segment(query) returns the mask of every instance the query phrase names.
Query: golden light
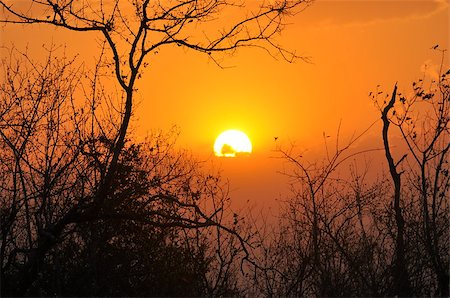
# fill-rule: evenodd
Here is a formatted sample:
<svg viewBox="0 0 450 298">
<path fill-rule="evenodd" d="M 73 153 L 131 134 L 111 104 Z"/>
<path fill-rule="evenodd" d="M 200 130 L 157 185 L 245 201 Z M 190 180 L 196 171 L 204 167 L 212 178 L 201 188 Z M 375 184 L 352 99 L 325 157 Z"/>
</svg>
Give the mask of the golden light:
<svg viewBox="0 0 450 298">
<path fill-rule="evenodd" d="M 216 139 L 214 145 L 214 152 L 216 156 L 223 157 L 235 157 L 239 155 L 249 155 L 252 151 L 252 145 L 250 140 L 246 134 L 238 130 L 227 130 L 220 134 Z"/>
</svg>

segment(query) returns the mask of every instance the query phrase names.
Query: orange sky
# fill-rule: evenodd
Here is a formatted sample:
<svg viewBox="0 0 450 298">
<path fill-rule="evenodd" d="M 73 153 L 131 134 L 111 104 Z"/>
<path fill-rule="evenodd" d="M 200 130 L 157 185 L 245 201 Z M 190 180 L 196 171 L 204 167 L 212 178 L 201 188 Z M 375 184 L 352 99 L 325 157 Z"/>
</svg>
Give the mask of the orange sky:
<svg viewBox="0 0 450 298">
<path fill-rule="evenodd" d="M 293 141 L 302 149 L 312 150 L 321 144 L 323 131 L 334 134 L 341 119 L 343 135 L 363 130 L 380 116 L 367 95 L 379 85 L 388 92 L 397 80 L 401 89 L 409 87 L 412 81 L 418 78 L 426 63 L 430 71 L 434 70 L 440 61 L 439 53 L 429 49 L 436 44 L 449 49 L 449 0 L 397 1 L 363 1 L 317 0 L 313 5 L 293 18 L 279 40 L 287 47 L 312 58 L 312 65 L 299 61 L 292 64 L 274 59 L 261 50 L 247 48 L 224 60 L 223 65 L 231 67 L 222 69 L 204 56 L 175 47 L 161 52 L 150 60 L 151 66 L 137 85 L 140 90 L 134 123 L 137 134 L 144 135 L 147 130 L 158 128 L 167 129 L 176 124 L 182 132 L 178 143 L 204 158 L 210 157 L 215 136 L 227 129 L 239 129 L 247 133 L 253 142 L 254 154 L 246 159 L 221 159 L 215 162 L 223 168 L 223 176 L 231 180 L 232 195 L 239 201 L 263 202 L 269 206 L 278 195 L 287 193 L 287 179 L 276 173 L 281 167 L 279 160 L 271 158 L 275 144 L 272 137 L 278 136 L 281 144 L 287 145 Z M 87 60 L 94 55 L 95 46 L 92 35 L 69 34 L 41 26 L 28 27 L 6 26 L 0 32 L 2 46 L 13 42 L 20 48 L 28 44 L 31 51 L 36 51 L 45 41 L 67 42 L 70 51 L 79 52 Z M 374 129 L 365 137 L 378 136 L 380 130 Z"/>
<path fill-rule="evenodd" d="M 211 142 L 216 135 L 227 128 L 240 128 L 251 136 L 256 151 L 263 151 L 272 145 L 273 136 L 294 139 L 314 139 L 325 130 L 334 130 L 340 119 L 344 120 L 344 127 L 365 126 L 378 116 L 366 94 L 380 84 L 389 88 L 397 81 L 407 84 L 419 76 L 422 65 L 431 59 L 434 63 L 438 63 L 439 55 L 428 49 L 437 43 L 448 48 L 448 7 L 448 3 L 425 1 L 318 1 L 304 12 L 297 15 L 280 39 L 286 46 L 312 58 L 314 64 L 306 64 L 300 61 L 294 64 L 274 60 L 262 51 L 251 49 L 242 51 L 232 58 L 225 60 L 224 65 L 234 67 L 222 70 L 202 56 L 174 48 L 154 60 L 152 69 L 146 73 L 142 82 L 143 93 L 150 96 L 155 100 L 143 100 L 138 114 L 143 120 L 150 110 L 165 117 L 153 118 L 149 125 L 165 126 L 173 122 L 182 128 L 184 141 L 198 150 L 210 150 Z M 176 103 L 177 108 L 167 116 L 167 102 Z"/>
<path fill-rule="evenodd" d="M 224 175 L 230 177 L 233 193 L 240 200 L 262 201 L 271 206 L 276 198 L 288 191 L 287 180 L 275 172 L 282 169 L 280 161 L 272 158 L 275 145 L 273 137 L 278 136 L 278 141 L 287 146 L 294 141 L 300 150 L 321 148 L 323 132 L 334 135 L 340 120 L 345 135 L 362 130 L 381 117 L 367 95 L 379 84 L 388 92 L 397 81 L 408 89 L 412 81 L 421 76 L 421 70 L 425 64 L 430 64 L 430 68 L 437 67 L 440 60 L 439 53 L 429 49 L 436 44 L 448 49 L 449 41 L 448 1 L 318 1 L 305 11 L 297 15 L 280 39 L 287 47 L 312 58 L 313 64 L 307 64 L 301 61 L 293 64 L 275 60 L 260 50 L 246 50 L 225 61 L 225 65 L 234 67 L 227 69 L 220 69 L 203 56 L 177 50 L 155 61 L 154 68 L 145 75 L 145 89 L 152 90 L 155 101 L 142 101 L 139 116 L 143 119 L 153 111 L 166 117 L 153 119 L 160 126 L 179 125 L 182 131 L 181 143 L 191 147 L 197 152 L 210 152 L 214 138 L 224 129 L 237 128 L 247 132 L 253 142 L 254 154 L 250 160 L 223 160 Z M 169 114 L 163 112 L 167 107 L 167 102 L 177 102 L 177 108 Z M 367 136 L 380 137 L 379 129 L 374 128 Z M 171 59 L 173 66 L 167 69 Z"/>
</svg>

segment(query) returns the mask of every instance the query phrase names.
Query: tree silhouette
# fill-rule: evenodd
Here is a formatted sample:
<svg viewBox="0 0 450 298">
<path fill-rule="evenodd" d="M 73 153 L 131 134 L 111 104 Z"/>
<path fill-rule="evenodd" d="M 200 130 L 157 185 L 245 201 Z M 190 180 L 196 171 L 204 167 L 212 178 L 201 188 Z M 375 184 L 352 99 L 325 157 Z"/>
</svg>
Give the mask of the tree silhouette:
<svg viewBox="0 0 450 298">
<path fill-rule="evenodd" d="M 216 175 L 204 174 L 199 163 L 186 153 L 174 149 L 174 135 L 155 134 L 144 143 L 126 145 L 119 156 L 117 170 L 107 195 L 102 201 L 98 201 L 98 185 L 105 178 L 114 143 L 115 116 L 100 118 L 101 101 L 108 101 L 105 92 L 87 92 L 87 102 L 75 102 L 75 90 L 83 88 L 80 79 L 82 73 L 74 68 L 75 62 L 66 58 L 55 58 L 53 49 L 43 64 L 34 63 L 25 55 L 12 49 L 11 57 L 2 64 L 5 78 L 0 87 L 3 100 L 0 107 L 1 164 L 1 266 L 2 294 L 7 295 L 149 295 L 212 294 L 233 292 L 233 273 L 234 259 L 245 257 L 246 237 L 233 222 L 226 226 L 228 198 L 227 189 Z M 153 279 L 141 277 L 130 285 L 126 281 L 127 273 L 137 277 L 140 273 L 127 267 L 138 260 L 141 264 L 140 270 L 155 271 Z M 81 288 L 83 270 L 95 283 Z M 156 291 L 143 284 L 164 284 L 167 290 Z M 91 275 L 101 268 L 110 271 L 112 275 Z M 105 276 L 118 282 L 107 290 Z M 220 252 L 224 262 L 214 262 L 210 259 Z M 88 87 L 102 89 L 99 83 L 88 82 Z M 153 259 L 142 259 L 153 250 Z M 169 262 L 175 255 L 178 260 L 177 264 Z M 135 259 L 126 254 L 135 250 Z M 177 274 L 174 270 L 175 266 L 181 266 Z M 215 274 L 226 269 L 227 274 Z M 233 254 L 225 252 L 232 248 Z"/>
<path fill-rule="evenodd" d="M 78 32 L 95 32 L 103 41 L 99 63 L 94 68 L 91 80 L 93 89 L 97 88 L 99 74 L 104 66 L 109 68 L 123 94 L 120 113 L 111 119 L 107 128 L 98 124 L 94 100 L 89 108 L 92 122 L 97 124 L 96 131 L 90 129 L 91 138 L 84 138 L 83 129 L 87 116 L 75 108 L 68 122 L 51 113 L 52 107 L 43 112 L 31 103 L 27 111 L 20 111 L 24 116 L 19 133 L 22 144 L 12 141 L 10 135 L 3 133 L 3 138 L 12 154 L 11 160 L 3 164 L 16 166 L 5 173 L 13 179 L 4 186 L 8 192 L 13 187 L 10 205 L 4 216 L 2 256 L 5 265 L 8 269 L 15 260 L 22 264 L 13 275 L 14 282 L 10 294 L 24 295 L 38 277 L 47 255 L 62 239 L 71 225 L 98 219 L 100 215 L 121 202 L 114 202 L 117 177 L 121 168 L 119 162 L 126 142 L 130 120 L 132 116 L 136 84 L 148 62 L 148 55 L 157 53 L 166 46 L 175 45 L 205 54 L 218 63 L 216 54 L 231 53 L 242 47 L 263 47 L 274 55 L 280 54 L 288 62 L 297 57 L 294 53 L 285 50 L 274 41 L 274 36 L 282 30 L 284 19 L 309 2 L 305 0 L 279 1 L 272 3 L 264 3 L 247 12 L 241 19 L 220 27 L 215 30 L 199 30 L 200 26 L 218 25 L 213 20 L 228 10 L 241 11 L 247 7 L 229 1 L 189 0 L 175 2 L 127 1 L 77 1 L 71 0 L 39 1 L 31 0 L 27 6 L 1 1 L 2 13 L 0 22 L 14 24 L 44 24 Z M 218 226 L 231 233 L 237 233 L 213 221 L 220 206 L 211 214 L 205 214 L 196 201 L 184 201 L 178 193 L 159 192 L 155 198 L 164 203 L 154 205 L 158 209 L 142 214 L 133 214 L 136 220 L 149 221 L 153 224 L 191 228 Z M 28 140 L 40 126 L 35 124 L 48 117 L 47 129 L 41 132 L 47 136 L 48 144 L 32 144 Z M 59 143 L 64 139 L 58 130 L 54 130 L 55 120 L 59 126 L 69 122 L 76 133 L 73 140 L 66 139 L 61 148 Z M 35 160 L 25 154 L 26 145 L 35 146 L 38 151 L 45 147 L 44 157 L 38 167 L 34 165 Z M 43 80 L 41 84 L 27 86 L 38 95 L 56 92 Z M 22 108 L 22 97 L 14 95 L 16 89 L 11 89 L 8 95 L 19 100 L 10 100 L 2 113 L 10 113 L 16 103 Z M 16 219 L 22 220 L 22 211 L 25 212 L 24 238 L 14 235 Z M 70 203 L 58 207 L 66 192 L 70 192 L 67 182 L 76 190 L 64 199 Z M 61 192 L 56 196 L 53 189 L 58 179 L 62 179 Z M 173 215 L 173 206 L 184 210 L 186 217 Z M 4 114 L 4 123 L 15 135 L 14 122 L 8 122 Z M 55 94 L 55 100 L 71 98 L 70 91 L 67 95 Z M 130 220 L 125 214 L 113 214 L 125 220 Z M 48 199 L 57 197 L 56 204 L 48 204 Z M 46 216 L 49 205 L 58 212 L 48 211 L 52 216 Z M 29 177 L 24 176 L 24 165 L 28 168 Z M 9 271 L 2 268 L 2 278 Z M 195 193 L 190 193 L 191 199 L 197 198 Z M 8 251 L 8 240 L 13 247 Z M 34 179 L 41 174 L 42 180 Z M 59 157 L 53 152 L 61 152 Z M 46 220 L 41 224 L 41 216 Z M 37 112 L 43 115 L 36 118 Z M 158 185 L 158 176 L 154 182 Z"/>
<path fill-rule="evenodd" d="M 49 251 L 40 269 L 40 275 L 28 290 L 28 294 L 34 295 L 81 296 L 181 296 L 185 295 L 202 296 L 210 293 L 220 293 L 210 289 L 208 283 L 213 281 L 216 276 L 205 279 L 206 275 L 213 270 L 209 256 L 211 252 L 222 249 L 204 236 L 212 230 L 192 233 L 180 223 L 183 217 L 187 220 L 186 210 L 174 203 L 159 199 L 163 187 L 168 192 L 182 192 L 179 197 L 194 192 L 195 182 L 187 189 L 185 185 L 187 181 L 203 179 L 206 184 L 215 183 L 216 177 L 202 175 L 194 172 L 193 166 L 199 166 L 176 153 L 166 143 L 167 137 L 160 135 L 152 137 L 152 143 L 126 146 L 119 160 L 119 170 L 114 182 L 114 195 L 96 217 L 91 220 L 82 220 L 75 225 L 60 239 L 60 243 Z M 206 194 L 195 191 L 197 201 L 206 203 Z M 159 153 L 150 153 L 148 149 L 153 148 L 158 144 L 167 148 L 161 148 Z M 157 218 L 153 214 L 170 212 L 171 216 Z M 226 289 L 220 289 L 226 293 L 234 290 L 231 286 Z M 5 280 L 14 283 L 14 276 Z M 178 159 L 178 164 L 173 163 L 173 158 Z M 169 156 L 162 157 L 163 152 Z M 225 277 L 229 282 L 231 277 Z M 215 201 L 220 204 L 220 200 Z"/>
<path fill-rule="evenodd" d="M 390 122 L 388 115 L 394 105 L 397 94 L 397 85 L 395 85 L 391 98 L 387 105 L 383 108 L 382 113 L 383 128 L 382 133 L 383 142 L 387 161 L 388 161 L 389 170 L 394 184 L 394 191 L 393 206 L 395 214 L 396 228 L 397 233 L 395 237 L 396 238 L 395 255 L 394 277 L 395 283 L 395 293 L 400 296 L 411 296 L 412 293 L 407 268 L 406 270 L 404 228 L 405 223 L 401 206 L 401 173 L 398 172 L 397 168 L 398 166 L 406 156 L 405 154 L 398 162 L 394 162 L 392 155 L 388 137 Z"/>
<path fill-rule="evenodd" d="M 290 176 L 292 195 L 281 202 L 282 209 L 276 229 L 268 230 L 259 237 L 258 264 L 248 281 L 254 292 L 268 296 L 448 296 L 449 267 L 448 236 L 448 195 L 450 187 L 448 157 L 450 148 L 448 124 L 449 118 L 450 86 L 448 82 L 450 70 L 445 70 L 443 58 L 438 76 L 430 78 L 426 76 L 412 83 L 412 88 L 402 94 L 396 84 L 392 93 L 371 92 L 381 115 L 380 139 L 384 147 L 355 151 L 355 141 L 363 136 L 364 132 L 343 145 L 339 138 L 339 131 L 335 139 L 324 134 L 325 149 L 324 157 L 318 161 L 310 161 L 305 155 L 292 149 L 286 150 L 277 142 L 277 151 L 285 164 L 284 174 Z M 378 174 L 376 179 L 369 179 L 368 175 L 376 174 L 368 156 L 375 151 L 384 152 L 386 160 L 386 170 Z M 334 148 L 328 144 L 334 141 Z"/>
<path fill-rule="evenodd" d="M 387 125 L 392 124 L 398 128 L 406 145 L 407 150 L 397 164 L 389 163 L 391 169 L 398 167 L 401 161 L 405 160 L 407 164 L 402 171 L 407 175 L 408 195 L 412 198 L 416 198 L 415 207 L 421 212 L 414 212 L 415 218 L 411 219 L 411 225 L 417 224 L 420 228 L 417 232 L 420 236 L 416 238 L 421 244 L 422 253 L 427 256 L 426 265 L 431 267 L 436 277 L 437 289 L 435 294 L 442 296 L 448 296 L 449 286 L 448 259 L 448 252 L 444 247 L 448 247 L 448 240 L 444 236 L 448 230 L 447 210 L 448 206 L 443 200 L 449 189 L 448 166 L 447 162 L 450 145 L 448 141 L 449 103 L 450 96 L 449 81 L 450 71 L 445 71 L 444 64 L 445 50 L 439 50 L 436 45 L 433 49 L 441 52 L 442 58 L 440 69 L 437 78 L 423 78 L 412 83 L 412 89 L 409 96 L 396 93 L 395 87 L 390 101 L 383 110 L 383 120 L 386 130 L 383 138 L 387 146 Z M 397 257 L 396 262 L 403 262 L 403 269 L 398 273 L 400 278 L 407 278 L 404 256 L 401 258 Z M 402 212 L 399 202 L 394 202 L 394 208 L 397 212 Z M 398 176 L 395 188 L 400 192 L 400 172 Z M 398 223 L 399 232 L 405 223 L 403 217 Z M 399 295 L 408 293 L 398 290 Z M 401 195 L 396 191 L 396 199 Z M 420 218 L 419 223 L 415 223 L 416 219 Z M 404 242 L 401 246 L 405 249 Z M 386 152 L 391 149 L 387 148 Z"/>
<path fill-rule="evenodd" d="M 274 231 L 274 235 L 267 235 L 272 241 L 267 242 L 261 239 L 262 259 L 255 282 L 258 289 L 267 296 L 343 296 L 383 295 L 383 289 L 379 288 L 380 282 L 378 273 L 367 256 L 372 249 L 371 240 L 365 232 L 365 225 L 369 223 L 367 213 L 363 212 L 367 207 L 369 198 L 374 197 L 371 190 L 363 190 L 357 187 L 360 177 L 350 182 L 342 178 L 338 169 L 362 154 L 377 150 L 355 151 L 350 147 L 366 133 L 353 136 L 347 143 L 342 145 L 339 140 L 339 128 L 333 148 L 328 145 L 328 137 L 324 135 L 326 147 L 326 158 L 317 162 L 312 162 L 297 153 L 292 149 L 286 150 L 281 147 L 276 147 L 280 157 L 287 162 L 286 168 L 282 173 L 291 178 L 292 183 L 291 187 L 293 195 L 284 202 L 279 222 L 279 229 Z M 378 274 L 371 278 L 372 273 Z"/>
</svg>

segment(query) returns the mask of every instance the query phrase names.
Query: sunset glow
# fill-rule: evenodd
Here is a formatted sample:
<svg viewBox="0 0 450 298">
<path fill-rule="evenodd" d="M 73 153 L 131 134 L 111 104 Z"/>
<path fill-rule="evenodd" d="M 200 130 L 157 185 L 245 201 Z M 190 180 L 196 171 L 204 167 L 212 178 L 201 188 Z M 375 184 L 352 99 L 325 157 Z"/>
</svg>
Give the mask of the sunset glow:
<svg viewBox="0 0 450 298">
<path fill-rule="evenodd" d="M 252 145 L 250 140 L 245 133 L 238 130 L 227 130 L 219 135 L 216 140 L 214 144 L 214 152 L 216 156 L 223 157 L 235 157 L 240 154 L 244 153 L 245 154 L 250 154 L 252 151 Z"/>
<path fill-rule="evenodd" d="M 0 295 L 7 297 L 225 297 L 450 297 L 449 205 L 450 181 L 450 0 L 100 0 L 0 0 L 0 240 Z"/>
</svg>

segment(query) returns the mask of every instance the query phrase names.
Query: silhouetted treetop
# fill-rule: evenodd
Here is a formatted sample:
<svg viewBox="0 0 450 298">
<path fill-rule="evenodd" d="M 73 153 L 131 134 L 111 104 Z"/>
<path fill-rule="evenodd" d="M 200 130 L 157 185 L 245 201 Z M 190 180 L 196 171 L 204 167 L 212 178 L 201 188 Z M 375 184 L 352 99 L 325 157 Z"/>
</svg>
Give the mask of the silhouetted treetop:
<svg viewBox="0 0 450 298">
<path fill-rule="evenodd" d="M 0 1 L 4 13 L 0 22 L 26 24 L 47 24 L 76 31 L 98 31 L 103 35 L 113 51 L 114 59 L 119 59 L 131 69 L 138 69 L 143 62 L 143 57 L 150 52 L 158 53 L 161 47 L 168 45 L 178 45 L 211 55 L 217 52 L 233 51 L 240 47 L 251 46 L 263 47 L 273 54 L 281 54 L 288 62 L 297 57 L 295 53 L 286 50 L 274 41 L 276 34 L 280 33 L 284 26 L 286 17 L 291 16 L 313 2 L 309 0 L 289 0 L 253 2 L 217 0 L 151 1 L 147 0 L 135 1 L 79 1 L 69 0 L 37 1 L 33 0 L 26 3 L 18 3 L 7 1 Z M 115 65 L 122 70 L 121 64 Z M 122 76 L 129 75 L 122 71 Z"/>
</svg>

